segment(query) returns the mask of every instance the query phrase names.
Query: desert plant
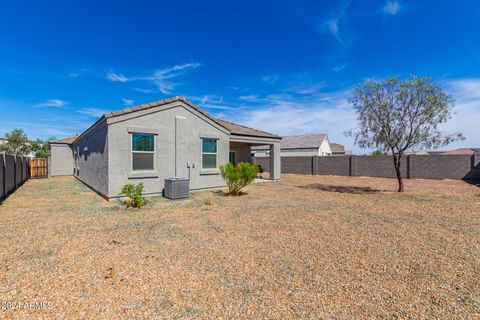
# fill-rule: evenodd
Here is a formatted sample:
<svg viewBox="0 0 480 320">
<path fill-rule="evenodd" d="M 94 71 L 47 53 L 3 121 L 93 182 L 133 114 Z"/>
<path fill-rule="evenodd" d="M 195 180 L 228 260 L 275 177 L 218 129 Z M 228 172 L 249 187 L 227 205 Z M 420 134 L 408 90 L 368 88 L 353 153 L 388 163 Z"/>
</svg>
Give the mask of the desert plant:
<svg viewBox="0 0 480 320">
<path fill-rule="evenodd" d="M 228 163 L 225 165 L 220 167 L 222 177 L 225 180 L 228 187 L 228 194 L 235 196 L 239 196 L 243 188 L 252 182 L 255 178 L 258 172 L 258 166 L 247 162 L 240 162 L 235 167 L 232 163 Z"/>
<path fill-rule="evenodd" d="M 144 183 L 140 183 L 136 185 L 134 184 L 127 184 L 123 186 L 121 191 L 119 195 L 127 197 L 127 199 L 122 199 L 122 204 L 126 205 L 127 208 L 133 207 L 134 208 L 140 208 L 146 205 L 147 201 L 142 195 L 144 190 Z"/>
<path fill-rule="evenodd" d="M 357 115 L 358 124 L 357 129 L 351 130 L 346 134 L 355 138 L 355 143 L 362 148 L 377 148 L 381 151 L 391 151 L 399 187 L 398 192 L 404 191 L 401 169 L 401 161 L 406 150 L 425 149 L 436 148 L 447 145 L 451 142 L 465 139 L 461 133 L 445 134 L 440 131 L 441 126 L 454 115 L 454 99 L 445 92 L 440 85 L 432 81 L 430 77 L 418 78 L 412 76 L 409 80 L 400 80 L 394 77 L 380 82 L 368 80 L 353 91 L 350 101 Z"/>
</svg>

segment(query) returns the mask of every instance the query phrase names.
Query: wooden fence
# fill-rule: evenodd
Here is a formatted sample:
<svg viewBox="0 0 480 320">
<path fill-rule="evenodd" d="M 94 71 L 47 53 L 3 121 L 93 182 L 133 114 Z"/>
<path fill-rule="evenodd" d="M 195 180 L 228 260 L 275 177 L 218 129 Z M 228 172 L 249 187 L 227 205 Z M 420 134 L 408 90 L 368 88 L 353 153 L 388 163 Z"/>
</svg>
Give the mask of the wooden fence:
<svg viewBox="0 0 480 320">
<path fill-rule="evenodd" d="M 32 178 L 47 178 L 48 176 L 48 160 L 45 158 L 32 158 L 30 162 L 30 173 Z"/>
</svg>

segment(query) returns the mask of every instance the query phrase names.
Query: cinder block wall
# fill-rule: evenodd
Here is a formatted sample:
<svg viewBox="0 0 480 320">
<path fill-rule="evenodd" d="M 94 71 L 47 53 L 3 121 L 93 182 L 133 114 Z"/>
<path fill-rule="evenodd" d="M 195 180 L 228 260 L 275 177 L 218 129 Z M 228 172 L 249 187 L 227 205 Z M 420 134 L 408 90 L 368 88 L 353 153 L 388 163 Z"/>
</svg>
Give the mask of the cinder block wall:
<svg viewBox="0 0 480 320">
<path fill-rule="evenodd" d="M 396 174 L 395 169 L 393 163 L 393 156 L 351 156 L 351 176 L 365 176 L 376 177 L 395 178 Z M 407 166 L 407 157 L 403 157 L 400 162 L 402 175 L 406 178 L 408 177 Z"/>
<path fill-rule="evenodd" d="M 282 157 L 282 172 L 287 173 L 329 175 L 352 176 L 362 176 L 395 178 L 396 176 L 392 156 L 349 156 L 321 157 L 316 156 L 312 157 Z M 480 180 L 480 154 L 474 155 L 418 155 L 404 156 L 401 160 L 401 170 L 404 178 L 445 179 L 445 178 L 452 179 Z M 260 164 L 267 172 L 269 168 L 269 157 L 254 157 L 254 163 Z"/>
<path fill-rule="evenodd" d="M 313 174 L 313 162 L 316 157 L 307 156 L 309 157 L 281 157 L 281 172 L 284 173 L 308 174 Z"/>
<path fill-rule="evenodd" d="M 413 155 L 409 157 L 410 161 L 410 178 L 441 179 L 445 178 L 454 179 L 464 179 L 470 172 L 473 165 L 474 157 L 470 155 L 441 155 L 419 156 Z"/>
<path fill-rule="evenodd" d="M 329 175 L 350 176 L 350 156 L 336 156 L 334 157 L 317 157 L 317 174 L 322 175 Z"/>
</svg>

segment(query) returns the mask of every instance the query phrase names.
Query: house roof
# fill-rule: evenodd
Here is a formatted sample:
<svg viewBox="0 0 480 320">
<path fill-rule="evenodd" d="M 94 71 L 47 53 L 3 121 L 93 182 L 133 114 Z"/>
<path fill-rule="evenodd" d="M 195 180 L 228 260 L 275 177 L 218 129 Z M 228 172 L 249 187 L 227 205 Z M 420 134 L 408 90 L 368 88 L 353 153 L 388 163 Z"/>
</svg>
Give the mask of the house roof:
<svg viewBox="0 0 480 320">
<path fill-rule="evenodd" d="M 472 154 L 480 152 L 480 148 L 460 148 L 458 149 L 452 150 L 441 153 L 443 154 Z"/>
<path fill-rule="evenodd" d="M 281 138 L 281 137 L 267 132 L 255 129 L 242 125 L 227 121 L 219 119 L 215 119 L 219 124 L 225 128 L 230 131 L 231 134 L 246 136 L 267 137 L 268 138 Z"/>
<path fill-rule="evenodd" d="M 77 139 L 79 135 L 76 134 L 76 135 L 71 136 L 66 138 L 54 140 L 49 141 L 49 143 L 60 144 L 71 144 Z"/>
<path fill-rule="evenodd" d="M 262 137 L 274 138 L 281 139 L 281 137 L 267 132 L 251 128 L 238 124 L 215 118 L 194 104 L 184 97 L 179 96 L 171 98 L 165 99 L 124 109 L 118 111 L 106 113 L 92 125 L 85 132 L 94 126 L 99 122 L 105 119 L 111 118 L 143 110 L 145 110 L 169 104 L 173 102 L 183 102 L 220 126 L 228 130 L 232 134 L 245 136 Z M 55 141 L 54 143 L 72 143 L 80 136 L 75 136 L 71 142 L 58 142 L 56 141 L 65 140 L 69 141 L 71 137 Z"/>
<path fill-rule="evenodd" d="M 308 148 L 319 148 L 322 143 L 327 136 L 326 134 L 311 134 L 307 135 L 287 136 L 282 139 L 281 148 L 286 149 L 294 149 L 299 148 L 303 149 Z"/>
<path fill-rule="evenodd" d="M 341 153 L 345 152 L 345 148 L 344 145 L 339 144 L 335 143 L 330 143 L 330 146 L 332 153 Z"/>
<path fill-rule="evenodd" d="M 315 149 L 319 148 L 324 140 L 329 135 L 321 133 L 323 134 L 296 135 L 298 136 L 284 136 L 281 141 L 281 149 Z M 261 150 L 268 149 L 268 146 L 252 146 L 252 150 Z"/>
</svg>

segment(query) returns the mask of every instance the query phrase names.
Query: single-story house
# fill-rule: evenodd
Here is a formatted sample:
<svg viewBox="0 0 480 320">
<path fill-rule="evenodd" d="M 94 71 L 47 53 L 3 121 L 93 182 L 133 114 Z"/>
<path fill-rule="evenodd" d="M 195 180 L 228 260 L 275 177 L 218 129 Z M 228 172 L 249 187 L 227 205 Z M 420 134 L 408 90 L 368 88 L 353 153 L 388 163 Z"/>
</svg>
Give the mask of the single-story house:
<svg viewBox="0 0 480 320">
<path fill-rule="evenodd" d="M 351 151 L 345 150 L 345 149 L 344 145 L 339 144 L 335 143 L 330 143 L 331 150 L 332 152 L 332 156 L 340 156 L 351 155 L 352 153 Z"/>
<path fill-rule="evenodd" d="M 72 175 L 106 198 L 117 198 L 124 184 L 144 182 L 145 195 L 161 195 L 164 187 L 164 179 L 174 176 L 189 177 L 191 190 L 220 187 L 225 186 L 219 168 L 228 162 L 251 161 L 251 146 L 268 145 L 271 156 L 270 180 L 280 179 L 280 136 L 215 118 L 183 97 L 176 97 L 105 114 L 80 135 L 50 142 L 51 148 L 51 176 Z"/>
<path fill-rule="evenodd" d="M 461 148 L 457 149 L 448 151 L 441 152 L 441 154 L 449 154 L 456 155 L 461 154 L 472 155 L 478 153 L 480 153 L 480 148 Z"/>
<path fill-rule="evenodd" d="M 310 134 L 308 135 L 284 136 L 281 141 L 281 156 L 289 157 L 316 156 L 328 156 L 332 155 L 332 152 L 328 136 L 327 134 Z M 268 146 L 257 146 L 252 148 L 252 155 L 256 157 L 270 157 L 270 151 Z"/>
</svg>

